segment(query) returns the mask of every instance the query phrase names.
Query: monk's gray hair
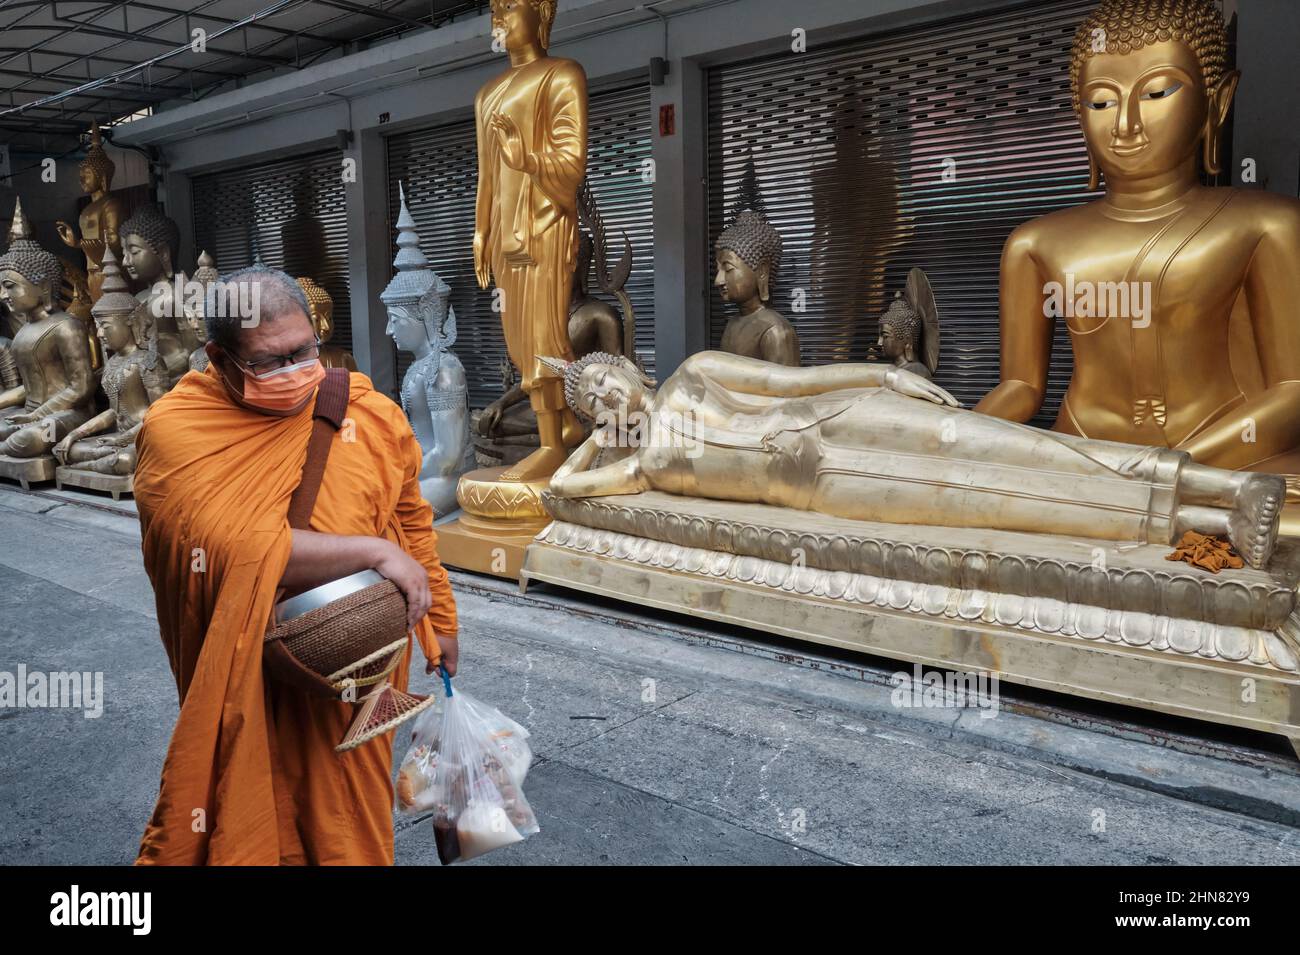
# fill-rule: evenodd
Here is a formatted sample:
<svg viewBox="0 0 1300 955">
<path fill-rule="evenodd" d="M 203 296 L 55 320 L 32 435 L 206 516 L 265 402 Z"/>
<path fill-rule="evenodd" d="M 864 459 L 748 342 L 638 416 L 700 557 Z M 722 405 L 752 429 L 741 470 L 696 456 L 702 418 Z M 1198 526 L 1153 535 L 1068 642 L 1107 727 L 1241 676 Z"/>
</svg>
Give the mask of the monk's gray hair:
<svg viewBox="0 0 1300 955">
<path fill-rule="evenodd" d="M 285 272 L 256 264 L 228 274 L 208 286 L 205 293 L 204 314 L 208 338 L 227 351 L 236 351 L 241 329 L 300 313 L 310 321 L 310 305 L 300 285 Z"/>
</svg>

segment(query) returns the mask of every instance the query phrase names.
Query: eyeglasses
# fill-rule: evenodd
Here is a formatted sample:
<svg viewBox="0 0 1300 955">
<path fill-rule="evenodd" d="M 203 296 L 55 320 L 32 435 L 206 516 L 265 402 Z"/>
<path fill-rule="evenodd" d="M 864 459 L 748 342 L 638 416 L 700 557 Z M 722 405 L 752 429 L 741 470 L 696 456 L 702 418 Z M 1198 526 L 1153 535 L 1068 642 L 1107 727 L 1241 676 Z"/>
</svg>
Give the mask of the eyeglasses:
<svg viewBox="0 0 1300 955">
<path fill-rule="evenodd" d="M 293 353 L 268 357 L 254 362 L 247 362 L 232 354 L 229 356 L 236 364 L 252 373 L 254 377 L 261 378 L 285 367 L 318 358 L 321 342 L 317 336 L 311 344 L 303 347 Z"/>
</svg>

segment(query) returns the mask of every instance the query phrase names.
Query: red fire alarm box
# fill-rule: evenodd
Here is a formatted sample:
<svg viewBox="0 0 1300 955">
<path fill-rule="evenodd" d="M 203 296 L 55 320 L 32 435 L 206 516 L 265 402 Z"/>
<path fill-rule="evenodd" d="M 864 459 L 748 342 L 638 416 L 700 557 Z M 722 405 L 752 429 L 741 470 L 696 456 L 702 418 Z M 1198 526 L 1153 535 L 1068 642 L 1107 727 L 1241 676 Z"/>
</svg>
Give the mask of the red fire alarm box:
<svg viewBox="0 0 1300 955">
<path fill-rule="evenodd" d="M 675 135 L 675 104 L 665 104 L 660 106 L 659 115 L 659 129 L 660 135 L 665 137 Z"/>
</svg>

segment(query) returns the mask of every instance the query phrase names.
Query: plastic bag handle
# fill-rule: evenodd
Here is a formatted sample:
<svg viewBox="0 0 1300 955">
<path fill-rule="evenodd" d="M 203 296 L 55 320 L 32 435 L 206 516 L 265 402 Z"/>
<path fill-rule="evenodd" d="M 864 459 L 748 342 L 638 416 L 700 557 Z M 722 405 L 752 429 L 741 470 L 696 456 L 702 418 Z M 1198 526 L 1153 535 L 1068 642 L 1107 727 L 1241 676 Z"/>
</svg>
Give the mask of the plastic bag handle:
<svg viewBox="0 0 1300 955">
<path fill-rule="evenodd" d="M 446 697 L 450 699 L 453 695 L 453 692 L 451 684 L 451 678 L 446 669 L 440 665 L 438 671 L 442 678 Z"/>
</svg>

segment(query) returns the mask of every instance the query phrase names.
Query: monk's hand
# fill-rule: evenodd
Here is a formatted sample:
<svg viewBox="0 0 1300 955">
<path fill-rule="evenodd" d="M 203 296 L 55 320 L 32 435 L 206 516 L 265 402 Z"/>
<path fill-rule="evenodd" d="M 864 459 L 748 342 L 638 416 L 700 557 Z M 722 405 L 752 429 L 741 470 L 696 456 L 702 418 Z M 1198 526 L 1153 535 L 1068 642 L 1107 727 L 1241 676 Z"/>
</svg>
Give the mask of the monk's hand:
<svg viewBox="0 0 1300 955">
<path fill-rule="evenodd" d="M 442 666 L 450 677 L 454 677 L 457 671 L 458 655 L 458 641 L 455 635 L 435 635 L 440 649 L 440 661 L 428 661 L 426 668 L 426 674 L 433 674 L 439 666 Z"/>
<path fill-rule="evenodd" d="M 924 377 L 897 367 L 886 374 L 886 387 L 906 396 L 925 400 L 938 404 L 960 407 L 960 403 L 948 392 Z"/>
<path fill-rule="evenodd" d="M 497 113 L 492 117 L 491 127 L 496 135 L 503 162 L 509 167 L 518 171 L 525 171 L 526 164 L 522 138 L 515 123 L 510 117 Z"/>
<path fill-rule="evenodd" d="M 394 583 L 404 596 L 407 606 L 407 629 L 412 631 L 431 609 L 432 601 L 427 568 L 396 545 L 388 540 L 378 539 L 376 558 L 372 565 L 375 570 Z"/>
</svg>

